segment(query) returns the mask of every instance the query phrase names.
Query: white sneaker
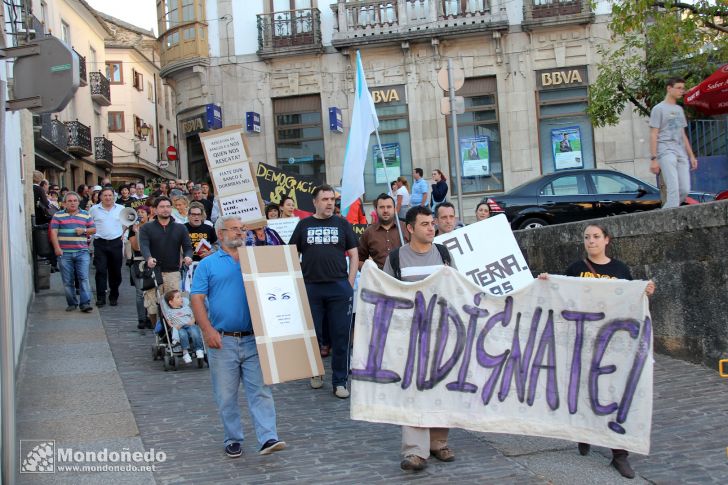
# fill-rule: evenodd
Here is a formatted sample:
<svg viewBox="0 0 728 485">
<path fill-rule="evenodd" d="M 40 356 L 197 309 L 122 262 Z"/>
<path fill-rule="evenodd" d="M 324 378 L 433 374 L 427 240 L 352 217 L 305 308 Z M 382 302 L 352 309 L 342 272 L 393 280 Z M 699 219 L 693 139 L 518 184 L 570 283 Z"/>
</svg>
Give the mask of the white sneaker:
<svg viewBox="0 0 728 485">
<path fill-rule="evenodd" d="M 337 398 L 344 399 L 349 398 L 350 394 L 346 387 L 344 386 L 336 386 L 334 393 Z"/>
<path fill-rule="evenodd" d="M 320 389 L 323 385 L 323 377 L 321 376 L 315 376 L 310 379 L 310 384 L 311 388 L 316 389 Z"/>
<path fill-rule="evenodd" d="M 204 359 L 204 351 L 201 349 L 200 349 L 196 351 L 196 358 L 200 359 Z"/>
<path fill-rule="evenodd" d="M 189 353 L 185 352 L 183 355 L 183 360 L 186 364 L 190 364 L 192 361 L 192 359 Z"/>
</svg>

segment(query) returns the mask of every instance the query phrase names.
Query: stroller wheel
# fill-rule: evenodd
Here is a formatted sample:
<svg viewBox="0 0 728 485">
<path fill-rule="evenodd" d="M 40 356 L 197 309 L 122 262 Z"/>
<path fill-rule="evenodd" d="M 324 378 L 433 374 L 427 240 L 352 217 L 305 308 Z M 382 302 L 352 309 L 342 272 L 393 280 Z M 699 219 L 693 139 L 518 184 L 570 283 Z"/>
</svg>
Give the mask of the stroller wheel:
<svg viewBox="0 0 728 485">
<path fill-rule="evenodd" d="M 165 354 L 164 359 L 164 369 L 165 371 L 169 371 L 173 366 L 172 362 L 169 356 Z"/>
<path fill-rule="evenodd" d="M 154 345 L 152 345 L 152 356 L 154 361 L 156 361 L 159 359 L 158 350 L 156 346 Z"/>
</svg>

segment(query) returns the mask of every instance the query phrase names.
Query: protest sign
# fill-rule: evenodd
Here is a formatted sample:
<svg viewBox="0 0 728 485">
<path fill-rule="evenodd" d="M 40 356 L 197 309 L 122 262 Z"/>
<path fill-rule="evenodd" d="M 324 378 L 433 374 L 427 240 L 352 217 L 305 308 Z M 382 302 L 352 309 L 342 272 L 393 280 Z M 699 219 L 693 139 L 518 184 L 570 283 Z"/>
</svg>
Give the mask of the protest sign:
<svg viewBox="0 0 728 485">
<path fill-rule="evenodd" d="M 295 174 L 286 174 L 282 169 L 262 163 L 258 163 L 256 174 L 257 182 L 263 198 L 267 201 L 274 203 L 279 204 L 283 196 L 288 196 L 292 197 L 296 208 L 307 213 L 315 213 L 315 208 L 313 202 L 312 192 L 320 183 L 315 177 Z"/>
<path fill-rule="evenodd" d="M 136 210 L 138 207 L 151 204 L 151 199 L 148 197 L 143 197 L 145 198 L 133 200 L 130 204 L 130 207 Z"/>
<path fill-rule="evenodd" d="M 295 246 L 279 246 L 241 247 L 239 251 L 241 268 L 264 380 L 266 385 L 324 375 L 324 371 L 300 265 L 298 253 Z"/>
<path fill-rule="evenodd" d="M 300 218 L 296 217 L 290 217 L 286 218 L 270 219 L 267 221 L 268 227 L 276 231 L 281 237 L 285 244 L 289 244 L 290 238 L 295 228 L 300 220 Z"/>
<path fill-rule="evenodd" d="M 533 277 L 518 245 L 505 215 L 501 214 L 436 237 L 434 241 L 447 247 L 459 272 L 467 277 L 474 283 L 485 288 L 490 294 L 501 295 L 506 294 L 525 286 L 533 282 Z"/>
<path fill-rule="evenodd" d="M 212 182 L 217 202 L 223 215 L 238 214 L 249 229 L 265 226 L 265 217 L 263 213 L 263 203 L 256 182 L 256 178 L 252 175 L 254 171 L 248 159 L 246 143 L 240 125 L 199 134 Z"/>
<path fill-rule="evenodd" d="M 352 228 L 357 240 L 362 236 L 365 231 L 369 226 L 368 224 L 352 224 Z"/>
<path fill-rule="evenodd" d="M 423 427 L 456 427 L 479 431 L 550 437 L 649 454 L 652 411 L 652 326 L 645 289 L 647 282 L 551 276 L 505 296 L 489 295 L 451 267 L 444 266 L 421 282 L 403 283 L 378 270 L 372 261 L 363 265 L 356 317 L 352 366 L 351 419 Z"/>
</svg>

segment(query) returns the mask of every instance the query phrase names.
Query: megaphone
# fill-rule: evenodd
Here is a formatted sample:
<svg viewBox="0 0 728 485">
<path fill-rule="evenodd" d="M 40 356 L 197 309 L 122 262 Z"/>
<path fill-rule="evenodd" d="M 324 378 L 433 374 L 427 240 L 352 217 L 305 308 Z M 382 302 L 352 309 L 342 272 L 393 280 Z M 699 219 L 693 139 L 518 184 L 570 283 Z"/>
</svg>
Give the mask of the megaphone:
<svg viewBox="0 0 728 485">
<path fill-rule="evenodd" d="M 137 221 L 138 215 L 136 210 L 132 208 L 123 208 L 119 215 L 119 218 L 121 223 L 124 227 L 128 227 L 132 225 Z"/>
</svg>

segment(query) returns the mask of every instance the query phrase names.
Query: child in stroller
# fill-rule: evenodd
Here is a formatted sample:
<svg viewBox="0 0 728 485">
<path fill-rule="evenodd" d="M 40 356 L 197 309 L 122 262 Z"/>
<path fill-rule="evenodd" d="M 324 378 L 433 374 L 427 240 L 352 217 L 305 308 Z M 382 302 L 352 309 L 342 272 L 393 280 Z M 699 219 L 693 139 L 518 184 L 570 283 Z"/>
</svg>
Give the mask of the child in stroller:
<svg viewBox="0 0 728 485">
<path fill-rule="evenodd" d="M 164 299 L 168 307 L 168 311 L 164 311 L 167 322 L 173 329 L 173 343 L 177 333 L 179 336 L 179 341 L 181 345 L 183 361 L 187 364 L 192 363 L 192 358 L 190 355 L 190 350 L 194 350 L 196 359 L 204 359 L 204 346 L 201 332 L 199 327 L 195 324 L 195 320 L 188 299 L 184 298 L 179 290 L 171 290 L 164 294 Z M 193 349 L 190 349 L 191 342 Z"/>
</svg>

